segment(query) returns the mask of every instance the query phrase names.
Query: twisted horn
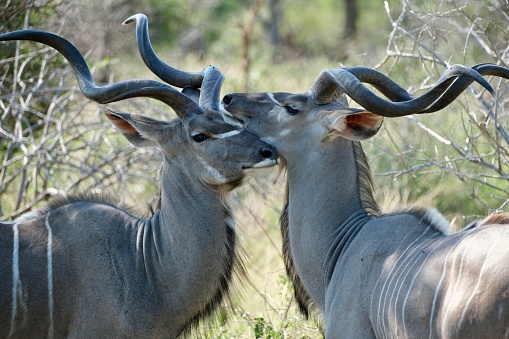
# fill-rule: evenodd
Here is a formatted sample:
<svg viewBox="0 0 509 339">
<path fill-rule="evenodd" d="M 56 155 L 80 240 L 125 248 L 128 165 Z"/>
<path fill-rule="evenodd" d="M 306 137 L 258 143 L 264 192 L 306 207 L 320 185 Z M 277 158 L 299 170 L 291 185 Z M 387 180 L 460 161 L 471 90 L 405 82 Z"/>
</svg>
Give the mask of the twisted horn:
<svg viewBox="0 0 509 339">
<path fill-rule="evenodd" d="M 375 70 L 364 67 L 355 67 L 323 71 L 309 90 L 316 104 L 324 104 L 330 101 L 333 95 L 338 89 L 349 96 L 364 108 L 378 115 L 389 117 L 397 117 L 419 113 L 432 106 L 460 76 L 474 79 L 469 82 L 477 81 L 494 95 L 493 90 L 487 81 L 476 70 L 460 65 L 454 65 L 447 70 L 433 87 L 424 94 L 416 98 L 411 95 L 388 77 Z M 391 102 L 379 97 L 361 83 L 363 82 L 370 83 L 390 99 L 397 102 Z"/>
<path fill-rule="evenodd" d="M 221 88 L 224 78 L 224 76 L 217 67 L 213 66 L 208 66 L 204 71 L 204 76 L 201 93 L 199 97 L 199 105 L 204 111 L 208 110 L 219 111 L 220 101 L 220 94 Z"/>
<path fill-rule="evenodd" d="M 442 109 L 447 106 L 459 96 L 473 81 L 473 80 L 469 78 L 461 77 L 455 82 L 450 86 L 440 99 L 436 101 L 433 105 L 424 110 L 418 113 L 428 113 L 435 112 Z M 487 63 L 483 63 L 471 67 L 480 74 L 484 76 L 486 75 L 491 76 L 498 76 L 509 80 L 509 69 L 504 67 L 492 64 Z"/>
<path fill-rule="evenodd" d="M 80 89 L 87 98 L 102 104 L 109 103 L 135 97 L 147 97 L 159 100 L 172 107 L 179 117 L 182 118 L 188 115 L 202 112 L 198 105 L 185 95 L 168 85 L 151 80 L 129 80 L 98 87 L 94 82 L 86 61 L 76 47 L 64 38 L 49 32 L 38 30 L 21 30 L 0 35 L 0 41 L 21 40 L 29 40 L 45 44 L 55 49 L 63 55 L 73 67 Z"/>
<path fill-rule="evenodd" d="M 204 76 L 204 72 L 186 72 L 178 70 L 164 63 L 155 53 L 150 42 L 148 31 L 148 18 L 143 14 L 137 14 L 130 17 L 123 22 L 123 26 L 136 21 L 136 37 L 140 54 L 143 60 L 149 69 L 162 80 L 171 85 L 182 88 L 189 86 L 197 88 L 200 88 L 202 84 Z"/>
</svg>

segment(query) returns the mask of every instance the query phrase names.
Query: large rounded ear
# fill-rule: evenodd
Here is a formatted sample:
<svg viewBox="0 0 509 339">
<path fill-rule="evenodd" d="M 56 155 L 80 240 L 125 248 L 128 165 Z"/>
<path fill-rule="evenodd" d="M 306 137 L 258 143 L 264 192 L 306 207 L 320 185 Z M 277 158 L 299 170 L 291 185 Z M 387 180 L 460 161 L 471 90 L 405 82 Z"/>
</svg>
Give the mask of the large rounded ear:
<svg viewBox="0 0 509 339">
<path fill-rule="evenodd" d="M 168 122 L 161 121 L 138 115 L 133 115 L 125 113 L 116 113 L 108 110 L 105 114 L 125 137 L 129 141 L 136 147 L 148 147 L 159 146 L 158 141 L 162 139 L 165 131 L 168 126 Z"/>
<path fill-rule="evenodd" d="M 352 140 L 359 141 L 367 139 L 375 135 L 380 128 L 383 122 L 383 117 L 364 110 L 346 109 L 348 110 L 339 110 L 332 112 L 330 112 L 326 118 L 328 127 L 332 137 L 339 136 Z"/>
</svg>

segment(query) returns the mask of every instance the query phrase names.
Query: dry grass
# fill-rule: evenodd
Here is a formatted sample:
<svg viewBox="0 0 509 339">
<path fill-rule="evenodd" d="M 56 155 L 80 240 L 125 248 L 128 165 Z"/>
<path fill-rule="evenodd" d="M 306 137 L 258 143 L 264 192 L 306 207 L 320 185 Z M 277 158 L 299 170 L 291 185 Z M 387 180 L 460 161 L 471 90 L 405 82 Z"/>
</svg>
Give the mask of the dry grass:
<svg viewBox="0 0 509 339">
<path fill-rule="evenodd" d="M 275 184 L 272 179 L 276 177 L 277 170 L 273 170 L 269 175 L 253 179 L 233 194 L 232 200 L 239 236 L 246 254 L 246 263 L 249 279 L 240 289 L 241 293 L 238 297 L 237 303 L 231 317 L 227 323 L 219 328 L 205 334 L 211 338 L 323 338 L 318 325 L 315 321 L 304 319 L 299 313 L 293 300 L 293 289 L 286 276 L 281 253 L 281 235 L 278 225 L 278 221 L 283 199 L 284 185 L 284 178 L 279 179 Z"/>
</svg>

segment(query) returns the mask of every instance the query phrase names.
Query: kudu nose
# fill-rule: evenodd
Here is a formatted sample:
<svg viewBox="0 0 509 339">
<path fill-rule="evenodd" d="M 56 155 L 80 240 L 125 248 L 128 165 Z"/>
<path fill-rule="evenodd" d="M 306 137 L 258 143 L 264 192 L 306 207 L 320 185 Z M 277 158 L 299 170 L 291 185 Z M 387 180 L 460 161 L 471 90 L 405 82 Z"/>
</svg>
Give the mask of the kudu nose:
<svg viewBox="0 0 509 339">
<path fill-rule="evenodd" d="M 277 152 L 275 148 L 267 146 L 263 146 L 260 151 L 260 155 L 265 159 L 277 159 Z"/>
<path fill-rule="evenodd" d="M 230 94 L 228 94 L 224 96 L 222 100 L 222 104 L 224 105 L 228 105 L 230 104 L 232 99 L 232 95 Z"/>
</svg>

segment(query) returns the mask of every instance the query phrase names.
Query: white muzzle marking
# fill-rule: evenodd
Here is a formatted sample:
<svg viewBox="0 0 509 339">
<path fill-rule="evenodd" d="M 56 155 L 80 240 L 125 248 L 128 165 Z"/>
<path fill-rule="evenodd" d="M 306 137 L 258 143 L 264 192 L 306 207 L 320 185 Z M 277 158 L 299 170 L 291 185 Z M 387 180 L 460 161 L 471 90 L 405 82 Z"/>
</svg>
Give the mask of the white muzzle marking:
<svg viewBox="0 0 509 339">
<path fill-rule="evenodd" d="M 277 164 L 278 162 L 278 160 L 272 159 L 266 159 L 260 162 L 259 162 L 252 166 L 252 168 L 258 168 L 269 167 Z"/>
</svg>

